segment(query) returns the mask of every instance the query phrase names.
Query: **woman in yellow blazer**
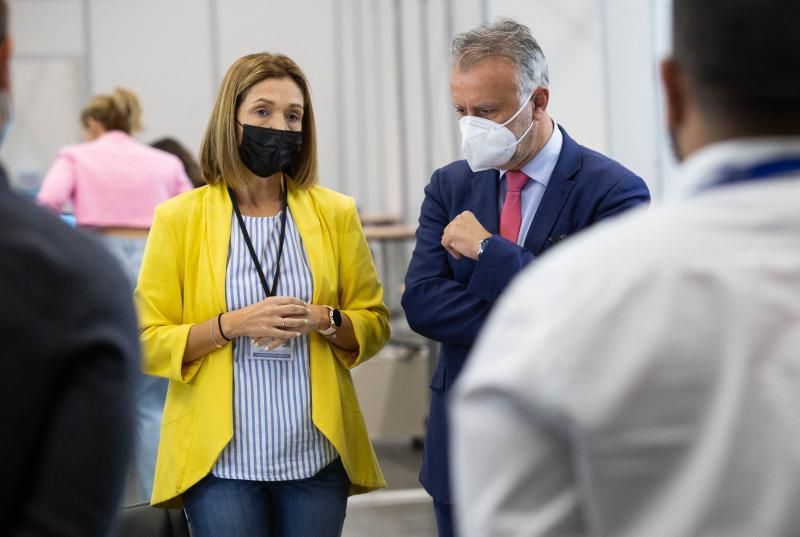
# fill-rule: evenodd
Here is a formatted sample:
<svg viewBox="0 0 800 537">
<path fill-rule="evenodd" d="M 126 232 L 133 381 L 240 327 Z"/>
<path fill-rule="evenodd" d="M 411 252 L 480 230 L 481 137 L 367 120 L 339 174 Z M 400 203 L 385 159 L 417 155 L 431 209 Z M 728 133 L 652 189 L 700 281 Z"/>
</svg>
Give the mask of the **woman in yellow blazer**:
<svg viewBox="0 0 800 537">
<path fill-rule="evenodd" d="M 286 56 L 263 53 L 242 57 L 227 70 L 201 148 L 201 165 L 209 185 L 177 197 L 156 208 L 135 296 L 141 321 L 145 372 L 170 379 L 162 426 L 152 504 L 165 507 L 184 504 L 195 537 L 210 535 L 341 535 L 347 496 L 386 486 L 366 431 L 349 370 L 375 354 L 389 338 L 388 316 L 374 265 L 352 199 L 317 185 L 316 126 L 307 82 L 300 68 Z"/>
</svg>

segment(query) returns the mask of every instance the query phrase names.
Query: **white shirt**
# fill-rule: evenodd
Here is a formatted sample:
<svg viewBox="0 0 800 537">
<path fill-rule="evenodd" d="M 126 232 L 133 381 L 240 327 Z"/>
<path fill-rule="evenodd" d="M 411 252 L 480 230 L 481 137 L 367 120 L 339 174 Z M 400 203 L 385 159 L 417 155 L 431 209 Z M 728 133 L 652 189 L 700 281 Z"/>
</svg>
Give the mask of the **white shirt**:
<svg viewBox="0 0 800 537">
<path fill-rule="evenodd" d="M 745 167 L 779 157 L 800 155 L 800 138 L 728 142 L 699 151 L 684 167 L 686 197 L 648 211 L 638 210 L 599 224 L 553 251 L 518 277 L 496 307 L 456 387 L 452 407 L 454 485 L 458 526 L 462 536 L 787 537 L 800 535 L 800 195 L 800 176 L 706 189 L 724 166 Z"/>
<path fill-rule="evenodd" d="M 556 122 L 552 120 L 553 132 L 545 146 L 529 161 L 519 170 L 524 172 L 530 179 L 523 188 L 521 192 L 521 207 L 522 219 L 517 244 L 524 245 L 529 230 L 542 199 L 551 176 L 557 164 L 563 144 L 563 136 Z M 508 189 L 505 177 L 506 170 L 500 170 L 499 207 L 498 214 L 502 214 L 503 207 Z"/>
</svg>

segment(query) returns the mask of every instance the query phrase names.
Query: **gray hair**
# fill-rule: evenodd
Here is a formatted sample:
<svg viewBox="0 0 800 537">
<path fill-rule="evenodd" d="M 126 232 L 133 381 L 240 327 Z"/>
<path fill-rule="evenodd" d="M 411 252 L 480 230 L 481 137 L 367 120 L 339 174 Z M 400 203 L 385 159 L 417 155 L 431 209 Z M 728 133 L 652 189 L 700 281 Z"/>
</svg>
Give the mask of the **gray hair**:
<svg viewBox="0 0 800 537">
<path fill-rule="evenodd" d="M 548 68 L 544 54 L 528 27 L 508 18 L 500 18 L 493 22 L 484 24 L 474 29 L 457 35 L 452 43 L 450 52 L 454 67 L 457 66 L 461 70 L 466 70 L 488 59 L 500 57 L 509 59 L 517 66 L 519 99 L 526 99 L 537 86 L 548 86 L 549 82 Z"/>
</svg>

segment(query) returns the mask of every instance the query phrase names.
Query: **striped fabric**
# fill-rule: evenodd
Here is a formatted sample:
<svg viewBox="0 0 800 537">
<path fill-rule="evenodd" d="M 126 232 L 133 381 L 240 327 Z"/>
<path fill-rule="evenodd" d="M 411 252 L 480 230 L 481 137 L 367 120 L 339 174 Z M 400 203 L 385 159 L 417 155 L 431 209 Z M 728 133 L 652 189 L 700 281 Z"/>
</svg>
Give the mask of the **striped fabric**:
<svg viewBox="0 0 800 537">
<path fill-rule="evenodd" d="M 292 357 L 291 361 L 254 360 L 249 358 L 251 341 L 248 337 L 236 338 L 234 345 L 234 433 L 231 441 L 221 454 L 211 473 L 221 478 L 263 481 L 285 481 L 311 477 L 338 457 L 333 446 L 312 423 L 309 378 L 309 339 L 307 335 L 292 340 Z M 239 309 L 265 299 L 265 294 L 237 221 L 233 216 L 226 279 L 226 298 L 229 311 Z M 304 248 L 290 211 L 287 218 L 285 243 L 281 261 L 281 269 L 276 295 L 296 297 L 307 302 L 313 298 L 313 282 Z M 259 254 L 262 268 L 270 286 L 274 276 L 280 231 L 280 215 L 273 217 L 243 217 L 255 250 Z"/>
</svg>

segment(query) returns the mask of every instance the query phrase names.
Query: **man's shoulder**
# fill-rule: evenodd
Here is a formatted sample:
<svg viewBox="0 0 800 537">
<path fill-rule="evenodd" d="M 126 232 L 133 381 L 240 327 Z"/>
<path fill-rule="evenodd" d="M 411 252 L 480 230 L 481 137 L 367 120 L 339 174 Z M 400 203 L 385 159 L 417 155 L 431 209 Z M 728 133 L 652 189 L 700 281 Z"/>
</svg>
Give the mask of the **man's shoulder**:
<svg viewBox="0 0 800 537">
<path fill-rule="evenodd" d="M 632 171 L 617 161 L 598 151 L 583 145 L 574 140 L 563 127 L 559 126 L 563 136 L 563 144 L 557 167 L 575 170 L 575 180 L 582 186 L 592 185 L 597 186 L 612 186 L 620 182 L 631 182 L 645 186 L 644 181 Z"/>
<path fill-rule="evenodd" d="M 6 257 L 9 263 L 5 263 L 6 268 L 11 265 L 25 267 L 28 262 L 32 271 L 58 273 L 62 280 L 54 283 L 65 285 L 63 278 L 71 278 L 73 283 L 91 274 L 88 280 L 116 280 L 117 271 L 116 263 L 97 240 L 82 232 L 72 228 L 62 221 L 59 217 L 8 191 L 0 192 L 0 224 L 6 233 L 0 234 L 0 249 L 6 253 L 14 252 Z"/>
<path fill-rule="evenodd" d="M 682 249 L 675 246 L 690 233 L 673 229 L 671 211 L 635 209 L 617 218 L 602 221 L 549 252 L 518 275 L 497 303 L 474 355 L 487 354 L 474 360 L 481 365 L 479 374 L 472 368 L 465 382 L 477 385 L 496 380 L 504 385 L 522 386 L 527 381 L 525 390 L 543 394 L 550 393 L 552 386 L 545 386 L 548 381 L 563 383 L 582 382 L 594 375 L 602 364 L 608 365 L 617 355 L 598 358 L 599 354 L 620 351 L 614 345 L 621 342 L 629 344 L 653 321 L 646 316 L 653 312 L 653 304 L 663 305 L 662 298 L 671 296 L 665 288 L 672 272 L 681 270 Z M 504 356 L 508 367 L 497 372 L 490 372 L 489 351 Z M 657 312 L 660 324 L 673 312 L 665 307 Z"/>
<path fill-rule="evenodd" d="M 612 185 L 624 181 L 640 182 L 644 185 L 643 179 L 619 162 L 600 152 L 582 145 L 576 144 L 580 156 L 581 166 L 576 176 L 579 181 L 581 177 L 591 177 L 593 182 L 605 183 Z"/>
<path fill-rule="evenodd" d="M 106 326 L 105 335 L 113 334 L 116 346 L 125 347 L 126 355 L 134 356 L 136 323 L 131 300 L 131 286 L 115 259 L 94 237 L 70 227 L 57 216 L 10 192 L 0 192 L 0 226 L 4 231 L 0 236 L 0 249 L 4 254 L 0 263 L 0 293 L 4 298 L 4 307 L 16 313 L 16 317 L 4 325 L 5 330 L 31 330 L 30 322 L 35 322 L 38 329 L 48 332 L 50 346 L 73 344 L 76 340 L 69 335 L 70 331 L 81 330 L 89 323 Z M 35 349 L 31 348 L 31 355 L 36 354 Z"/>
<path fill-rule="evenodd" d="M 525 307 L 540 309 L 540 314 L 558 310 L 574 315 L 575 326 L 605 326 L 607 319 L 618 317 L 621 310 L 630 311 L 643 308 L 658 289 L 653 283 L 676 277 L 685 271 L 687 261 L 692 259 L 693 241 L 696 237 L 690 221 L 682 218 L 683 209 L 679 207 L 661 207 L 650 209 L 643 207 L 633 209 L 615 218 L 603 220 L 561 244 L 520 274 L 506 294 L 513 300 L 525 301 Z"/>
<path fill-rule="evenodd" d="M 471 186 L 473 179 L 478 176 L 497 176 L 497 170 L 488 170 L 477 172 L 472 171 L 467 161 L 462 159 L 450 163 L 435 170 L 432 175 L 430 185 L 439 191 L 455 193 L 468 190 Z"/>
</svg>

